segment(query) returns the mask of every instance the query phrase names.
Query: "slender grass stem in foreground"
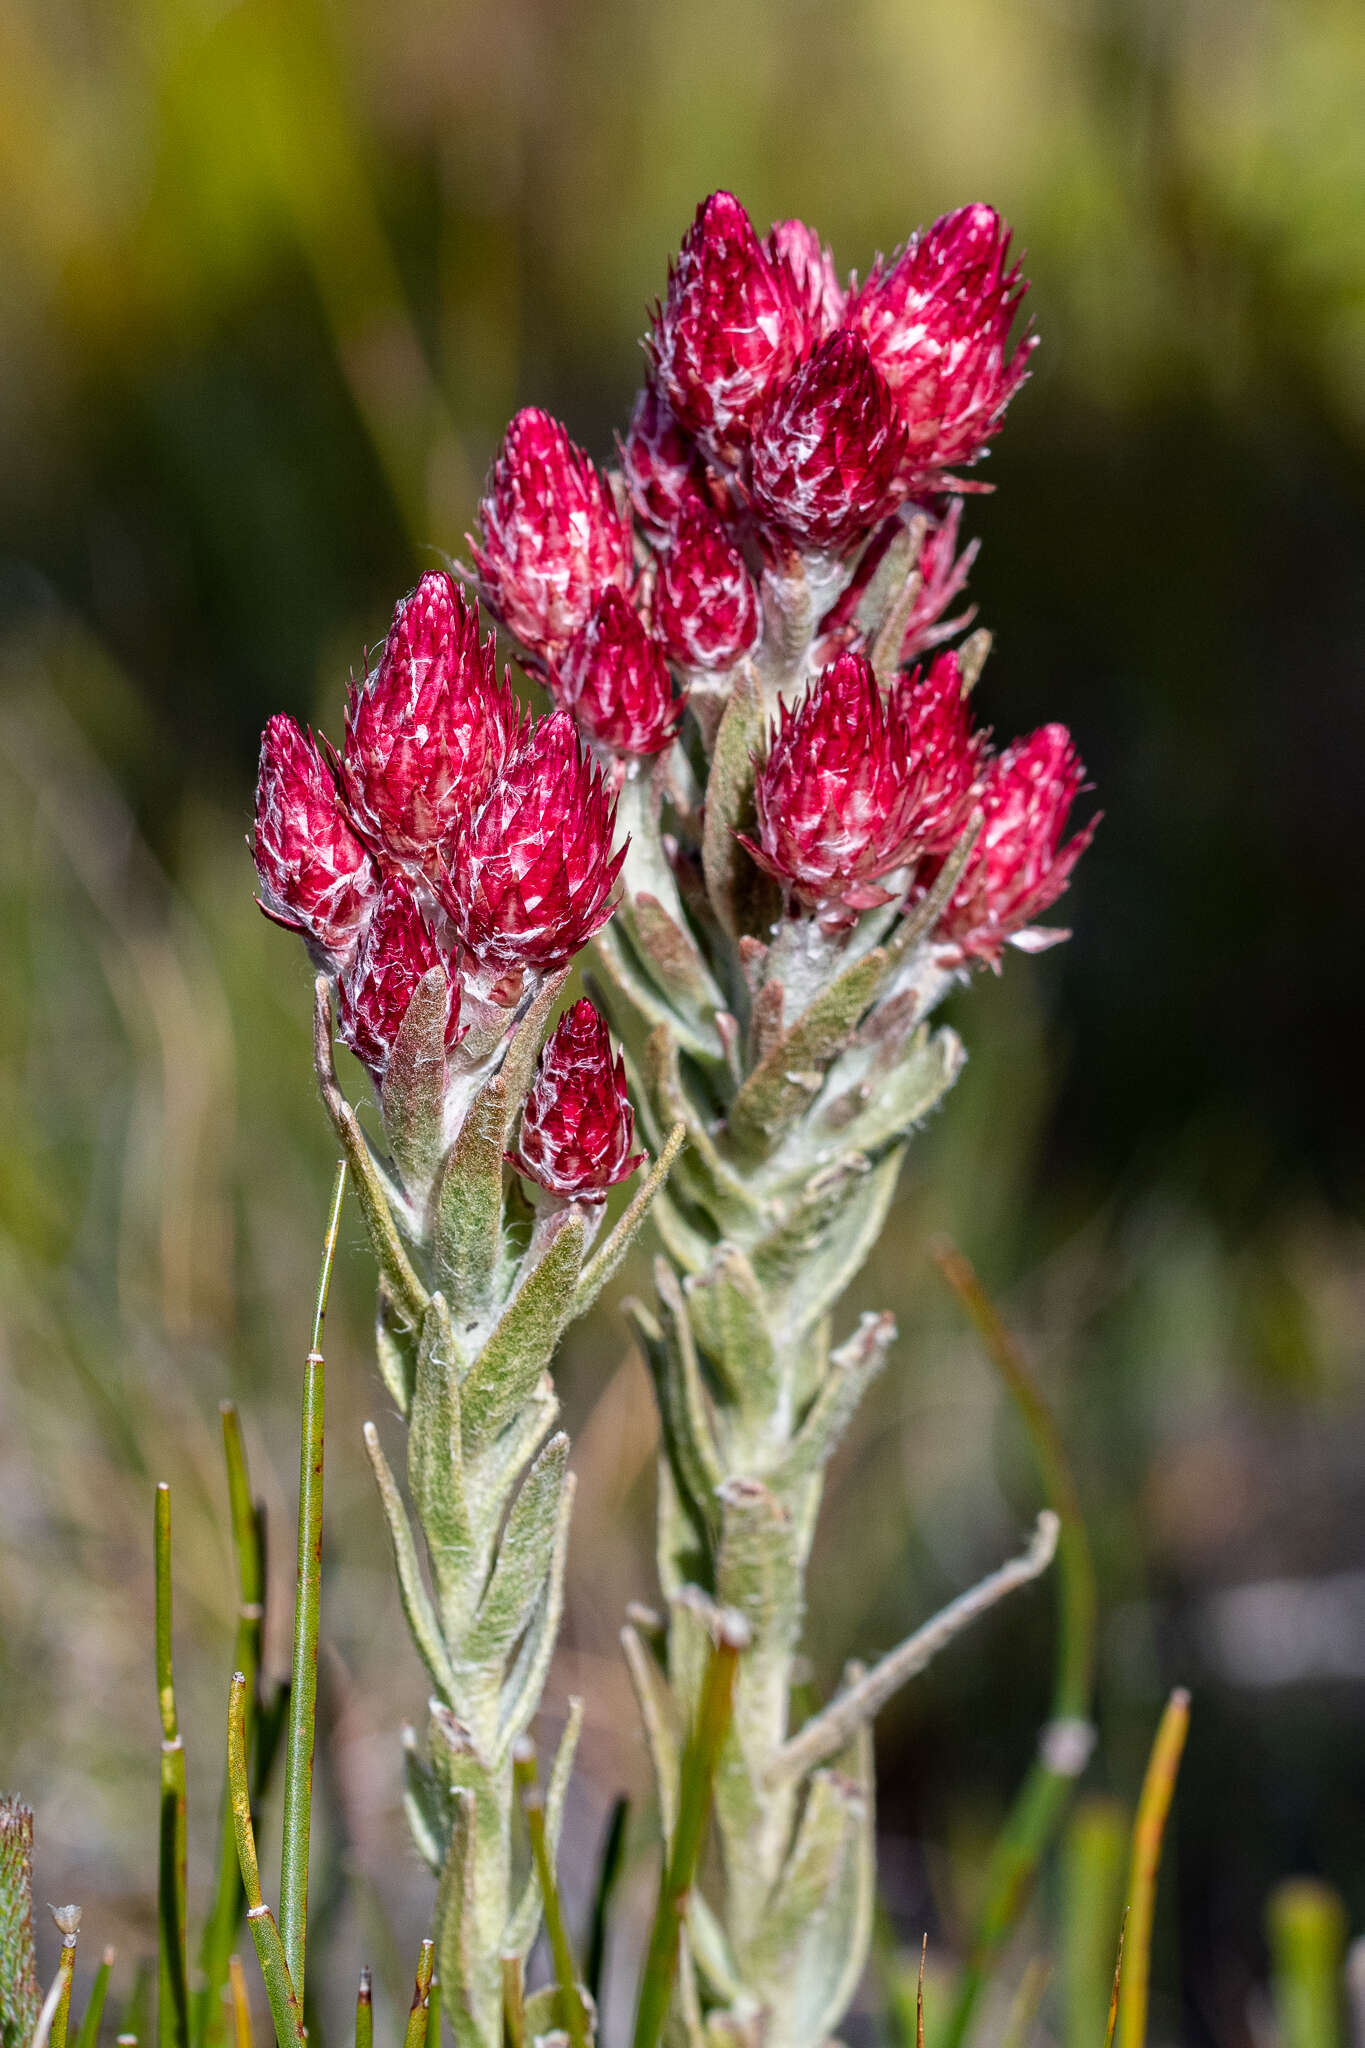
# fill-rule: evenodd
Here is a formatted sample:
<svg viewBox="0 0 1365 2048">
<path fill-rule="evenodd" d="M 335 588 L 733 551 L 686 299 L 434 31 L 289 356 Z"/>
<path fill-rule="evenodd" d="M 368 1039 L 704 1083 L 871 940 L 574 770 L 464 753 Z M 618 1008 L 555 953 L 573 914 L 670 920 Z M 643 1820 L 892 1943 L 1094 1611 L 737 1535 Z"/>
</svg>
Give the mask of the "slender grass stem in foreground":
<svg viewBox="0 0 1365 2048">
<path fill-rule="evenodd" d="M 95 2048 L 106 2000 L 109 1981 L 115 1959 L 114 1948 L 106 1948 L 101 1959 L 76 2039 L 76 2048 Z"/>
<path fill-rule="evenodd" d="M 158 1976 L 157 2031 L 160 2048 L 189 2048 L 189 2011 L 187 1959 L 187 1847 L 185 1755 L 178 1722 L 172 1658 L 171 1505 L 170 1488 L 164 1482 L 156 1488 L 154 1521 L 156 1674 L 161 1727 L 160 1808 L 158 1903 Z"/>
<path fill-rule="evenodd" d="M 244 1711 L 246 1755 L 255 1772 L 258 1797 L 263 1787 L 258 1725 L 258 1693 L 264 1620 L 265 1580 L 261 1515 L 253 1499 L 239 1416 L 233 1403 L 223 1402 L 221 1412 L 232 1543 L 238 1590 L 238 1614 L 233 1665 L 245 1678 Z M 230 1793 L 225 1775 L 217 1869 L 212 1902 L 201 1939 L 199 1984 L 192 2009 L 192 2038 L 196 2048 L 219 2048 L 227 2036 L 223 1992 L 229 1977 L 229 1964 L 240 1924 L 243 1900 Z M 232 1995 L 234 2028 L 239 2024 L 235 1988 Z"/>
<path fill-rule="evenodd" d="M 1118 2048 L 1144 2048 L 1147 2026 L 1152 1934 L 1157 1876 L 1164 1835 L 1189 1723 L 1190 1701 L 1188 1692 L 1178 1687 L 1170 1696 L 1160 1722 L 1147 1768 L 1135 1818 L 1125 1918 L 1127 1967 L 1123 1969 L 1119 1988 Z"/>
<path fill-rule="evenodd" d="M 960 2048 L 995 1957 L 1019 1918 L 1040 1863 L 1093 1747 L 1092 1713 L 1095 1669 L 1097 1597 L 1093 1560 L 1075 1481 L 1057 1426 L 1025 1357 L 965 1255 L 942 1238 L 930 1248 L 942 1274 L 964 1308 L 1023 1418 L 1049 1506 L 1058 1518 L 1058 1632 L 1051 1712 L 1038 1754 L 996 1840 L 987 1873 L 983 1898 L 939 2048 Z"/>
<path fill-rule="evenodd" d="M 664 2029 L 677 1968 L 679 1941 L 703 1844 L 716 1768 L 731 1722 L 739 1654 L 748 1644 L 750 1634 L 740 1615 L 722 1612 L 704 1679 L 696 1723 L 683 1755 L 672 1844 L 665 1846 L 658 1901 L 640 1988 L 633 2048 L 656 2048 Z"/>
<path fill-rule="evenodd" d="M 280 1935 L 296 1999 L 302 2008 L 304 1998 L 312 1790 L 316 1711 L 318 1634 L 320 1621 L 325 1366 L 320 1346 L 348 1171 L 344 1160 L 337 1165 L 321 1263 L 310 1350 L 305 1366 L 302 1411 L 297 1569 L 292 1668 L 288 1713 L 281 1868 Z"/>
<path fill-rule="evenodd" d="M 275 2029 L 277 2048 L 301 2048 L 305 2040 L 301 2010 L 295 1994 L 277 1924 L 262 1898 L 254 1828 L 252 1820 L 245 1740 L 245 1677 L 237 1672 L 231 1682 L 228 1712 L 228 1772 L 237 1851 L 247 1905 L 247 1914 Z"/>
</svg>

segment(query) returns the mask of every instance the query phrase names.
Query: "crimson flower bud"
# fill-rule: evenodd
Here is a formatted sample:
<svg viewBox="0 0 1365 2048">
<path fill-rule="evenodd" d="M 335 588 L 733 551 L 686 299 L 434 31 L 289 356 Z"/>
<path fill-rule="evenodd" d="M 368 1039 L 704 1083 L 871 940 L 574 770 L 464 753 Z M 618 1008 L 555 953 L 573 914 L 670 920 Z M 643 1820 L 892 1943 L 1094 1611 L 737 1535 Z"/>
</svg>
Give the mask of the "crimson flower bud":
<svg viewBox="0 0 1365 2048">
<path fill-rule="evenodd" d="M 346 819 L 331 773 L 315 741 L 284 714 L 269 719 L 262 737 L 257 788 L 253 854 L 261 888 L 260 907 L 278 924 L 306 935 L 319 964 L 332 971 L 351 958 L 378 893 L 379 879 L 370 855 Z"/>
<path fill-rule="evenodd" d="M 656 314 L 650 345 L 661 390 L 677 419 L 717 456 L 731 459 L 743 445 L 749 429 L 771 391 L 789 374 L 806 339 L 804 319 L 796 307 L 787 274 L 777 269 L 760 242 L 745 209 L 734 196 L 722 190 L 703 202 L 670 269 L 665 301 Z"/>
<path fill-rule="evenodd" d="M 788 287 L 789 296 L 805 322 L 808 339 L 815 343 L 825 339 L 843 323 L 847 296 L 836 272 L 829 250 L 821 245 L 817 232 L 806 223 L 794 219 L 775 223 L 763 241 L 765 253 Z"/>
<path fill-rule="evenodd" d="M 516 719 L 509 688 L 499 688 L 491 636 L 480 645 L 477 614 L 446 572 L 431 572 L 396 608 L 385 651 L 373 678 L 365 687 L 352 687 L 348 701 L 343 774 L 349 808 L 356 825 L 379 853 L 434 874 L 437 849 L 483 798 L 504 757 Z"/>
<path fill-rule="evenodd" d="M 977 754 L 967 728 L 955 663 L 950 656 L 929 679 L 905 678 L 886 697 L 867 658 L 849 649 L 826 668 L 794 709 L 784 705 L 755 789 L 760 843 L 743 840 L 760 865 L 784 884 L 796 901 L 834 924 L 849 922 L 848 915 L 888 902 L 894 892 L 878 886 L 879 880 L 950 836 L 971 789 Z"/>
<path fill-rule="evenodd" d="M 944 852 L 956 841 L 979 791 L 985 747 L 984 736 L 973 733 L 956 654 L 946 650 L 935 657 L 927 674 L 900 672 L 891 689 L 892 716 L 900 722 L 901 744 L 912 768 L 916 788 L 907 835 L 908 849 L 918 856 Z"/>
<path fill-rule="evenodd" d="M 905 436 L 892 396 L 859 336 L 841 330 L 822 343 L 775 394 L 754 431 L 749 485 L 758 511 L 800 545 L 824 551 L 843 551 L 862 539 L 894 505 L 893 487 L 904 457 Z"/>
<path fill-rule="evenodd" d="M 848 324 L 865 339 L 872 358 L 894 393 L 907 434 L 907 469 L 914 476 L 929 479 L 947 465 L 972 462 L 998 427 L 1006 406 L 1025 377 L 1035 338 L 1028 334 L 1007 358 L 1007 335 L 1025 289 L 1018 266 L 1007 270 L 1010 231 L 990 206 L 972 205 L 946 216 L 915 238 L 887 265 L 880 260 L 848 306 Z"/>
<path fill-rule="evenodd" d="M 442 953 L 409 880 L 399 873 L 387 877 L 363 941 L 339 985 L 338 1030 L 342 1039 L 367 1068 L 378 1085 L 383 1080 L 395 1040 L 419 981 L 431 968 L 442 967 L 448 980 L 449 1002 L 445 1040 L 448 1050 L 458 1042 L 461 988 L 451 960 Z"/>
<path fill-rule="evenodd" d="M 537 1074 L 523 1111 L 517 1152 L 508 1155 L 518 1172 L 554 1195 L 597 1199 L 638 1167 L 645 1155 L 630 1153 L 635 1128 L 620 1054 L 613 1063 L 607 1026 L 590 1001 L 582 998 L 565 1013 L 542 1051 Z"/>
<path fill-rule="evenodd" d="M 962 512 L 962 499 L 955 498 L 942 521 L 927 531 L 916 562 L 921 584 L 907 622 L 900 653 L 901 663 L 908 663 L 924 652 L 965 628 L 975 615 L 975 606 L 946 621 L 942 616 L 964 587 L 981 544 L 977 537 L 959 554 L 956 550 Z"/>
<path fill-rule="evenodd" d="M 623 475 L 635 510 L 641 522 L 658 535 L 667 535 L 686 501 L 704 494 L 706 472 L 704 463 L 694 441 L 678 423 L 651 379 L 639 393 L 625 440 L 620 445 Z"/>
<path fill-rule="evenodd" d="M 729 668 L 758 641 L 761 621 L 758 596 L 741 554 L 717 515 L 706 505 L 696 502 L 684 505 L 670 544 L 662 554 L 653 591 L 651 623 L 670 658 L 682 667 L 714 671 Z"/>
<path fill-rule="evenodd" d="M 1071 804 L 1082 786 L 1084 771 L 1067 728 L 1055 722 L 1014 743 L 991 763 L 978 801 L 985 820 L 959 883 L 934 934 L 948 963 L 976 958 L 997 967 L 1006 941 L 1033 952 L 1067 937 L 1066 931 L 1035 927 L 1034 921 L 1061 896 L 1099 821 L 1099 814 L 1064 845 L 1062 837 Z"/>
<path fill-rule="evenodd" d="M 611 853 L 616 808 L 605 792 L 601 770 L 584 753 L 569 712 L 558 711 L 535 724 L 512 750 L 484 805 L 456 843 L 439 891 L 441 902 L 485 983 L 495 983 L 525 969 L 549 973 L 566 964 L 606 921 L 613 907 L 612 891 L 626 852 Z"/>
<path fill-rule="evenodd" d="M 593 740 L 622 754 L 651 755 L 663 751 L 675 736 L 684 700 L 674 698 L 671 675 L 661 647 L 650 635 L 637 611 L 620 591 L 610 586 L 601 596 L 591 618 L 574 637 L 553 679 L 557 702 L 573 712 L 581 729 Z"/>
<path fill-rule="evenodd" d="M 488 607 L 527 648 L 550 658 L 557 656 L 591 612 L 598 595 L 607 585 L 626 586 L 631 555 L 630 535 L 606 481 L 558 422 L 542 411 L 531 407 L 518 413 L 509 426 L 480 507 L 483 547 L 470 540 Z"/>
</svg>

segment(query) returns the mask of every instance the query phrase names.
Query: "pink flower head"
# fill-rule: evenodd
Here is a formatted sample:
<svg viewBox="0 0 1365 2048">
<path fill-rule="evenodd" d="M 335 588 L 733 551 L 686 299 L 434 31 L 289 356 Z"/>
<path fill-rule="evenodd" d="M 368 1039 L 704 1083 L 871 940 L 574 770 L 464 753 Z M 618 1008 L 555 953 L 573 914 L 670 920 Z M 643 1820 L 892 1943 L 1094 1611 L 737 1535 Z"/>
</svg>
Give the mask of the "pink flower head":
<svg viewBox="0 0 1365 2048">
<path fill-rule="evenodd" d="M 368 852 L 347 821 L 331 773 L 314 740 L 285 715 L 275 715 L 267 722 L 260 750 L 253 853 L 260 884 L 260 906 L 276 923 L 306 935 L 319 965 L 333 972 L 352 957 L 378 893 L 379 879 Z"/>
<path fill-rule="evenodd" d="M 569 712 L 560 710 L 535 724 L 512 751 L 484 806 L 458 840 L 440 890 L 442 905 L 485 982 L 494 983 L 527 969 L 547 974 L 566 964 L 606 921 L 613 907 L 612 893 L 626 850 L 611 853 L 616 808 L 606 794 L 600 769 L 585 755 Z"/>
<path fill-rule="evenodd" d="M 946 650 L 935 657 L 927 674 L 900 672 L 894 680 L 890 695 L 892 716 L 900 721 L 901 743 L 912 768 L 915 788 L 907 844 L 917 856 L 946 852 L 957 839 L 979 791 L 985 752 L 985 735 L 973 733 L 956 654 Z"/>
<path fill-rule="evenodd" d="M 1027 334 L 1007 358 L 1007 336 L 1025 288 L 1018 267 L 1007 269 L 1010 232 L 993 209 L 978 203 L 946 216 L 909 242 L 888 266 L 880 260 L 847 309 L 849 325 L 865 339 L 871 356 L 895 396 L 907 434 L 907 469 L 913 477 L 930 480 L 948 465 L 971 463 L 998 427 L 1007 404 L 1025 377 L 1035 338 Z"/>
<path fill-rule="evenodd" d="M 864 538 L 895 503 L 894 485 L 905 453 L 905 435 L 890 392 L 858 335 L 841 330 L 822 343 L 776 393 L 755 428 L 751 453 L 750 486 L 758 512 L 801 546 L 842 552 Z"/>
<path fill-rule="evenodd" d="M 662 554 L 653 591 L 652 626 L 670 658 L 682 667 L 714 671 L 731 667 L 757 642 L 761 624 L 758 595 L 739 550 L 715 512 L 700 502 L 685 503 L 669 546 Z"/>
<path fill-rule="evenodd" d="M 943 619 L 943 614 L 963 590 L 981 544 L 977 537 L 959 554 L 956 550 L 962 512 L 962 499 L 954 498 L 944 520 L 929 529 L 920 549 L 917 566 L 921 581 L 906 627 L 899 658 L 905 664 L 965 628 L 976 614 L 973 606 L 951 619 Z"/>
<path fill-rule="evenodd" d="M 819 343 L 841 326 L 846 308 L 846 294 L 835 270 L 829 250 L 821 244 L 816 230 L 796 219 L 775 223 L 764 240 L 763 248 L 773 266 L 785 280 L 791 300 L 803 316 L 809 341 Z"/>
<path fill-rule="evenodd" d="M 541 1053 L 537 1075 L 523 1111 L 518 1150 L 509 1156 L 518 1172 L 554 1195 L 596 1199 L 636 1169 L 645 1155 L 631 1153 L 634 1129 L 621 1055 L 613 1062 L 607 1026 L 590 1001 L 581 998 L 564 1015 Z"/>
<path fill-rule="evenodd" d="M 393 873 L 385 882 L 364 940 L 339 986 L 338 1027 L 340 1036 L 362 1062 L 378 1084 L 382 1082 L 397 1035 L 419 981 L 431 968 L 442 967 L 448 984 L 448 1008 L 445 1041 L 448 1050 L 458 1042 L 461 989 L 451 961 L 441 951 L 408 879 Z"/>
<path fill-rule="evenodd" d="M 635 512 L 643 524 L 659 535 L 668 534 L 686 500 L 703 496 L 706 478 L 705 465 L 694 441 L 678 423 L 651 378 L 639 393 L 627 434 L 620 448 L 623 473 Z"/>
<path fill-rule="evenodd" d="M 684 702 L 674 698 L 671 675 L 661 647 L 649 633 L 634 606 L 613 586 L 604 591 L 590 619 L 575 635 L 553 679 L 556 696 L 591 739 L 622 754 L 651 755 L 663 751 L 675 737 Z"/>
<path fill-rule="evenodd" d="M 429 572 L 397 607 L 384 653 L 373 679 L 363 687 L 352 686 L 347 711 L 343 776 L 349 808 L 358 828 L 381 855 L 434 874 L 437 849 L 482 800 L 505 755 L 516 717 L 509 689 L 498 686 L 492 637 L 480 644 L 477 615 L 446 572 Z"/>
<path fill-rule="evenodd" d="M 985 820 L 957 888 L 934 934 L 948 963 L 976 958 L 997 967 L 1007 940 L 1031 952 L 1069 936 L 1065 931 L 1035 928 L 1035 922 L 1063 893 L 1078 859 L 1089 844 L 1099 819 L 1098 815 L 1064 845 L 1062 841 L 1068 812 L 1082 785 L 1084 770 L 1066 727 L 1055 722 L 1014 743 L 991 763 L 979 800 Z"/>
<path fill-rule="evenodd" d="M 722 190 L 702 203 L 671 268 L 665 301 L 657 313 L 649 343 L 662 393 L 679 421 L 719 458 L 732 458 L 744 444 L 748 430 L 772 390 L 790 373 L 805 340 L 805 320 L 795 302 L 787 271 L 776 267 L 758 238 L 746 210 L 734 196 Z"/>
<path fill-rule="evenodd" d="M 970 787 L 972 752 L 963 717 L 957 725 L 944 703 L 949 675 L 921 686 L 914 678 L 884 697 L 869 660 L 850 649 L 824 670 L 795 708 L 783 705 L 767 759 L 758 772 L 755 791 L 760 843 L 743 840 L 761 866 L 785 885 L 797 902 L 843 923 L 842 913 L 861 911 L 889 901 L 892 893 L 876 884 L 939 838 L 948 811 Z"/>
<path fill-rule="evenodd" d="M 631 556 L 631 538 L 606 481 L 558 422 L 542 411 L 529 407 L 516 415 L 509 427 L 480 506 L 483 547 L 470 540 L 488 607 L 523 644 L 537 653 L 554 659 L 588 617 L 601 590 L 609 585 L 626 587 Z"/>
</svg>

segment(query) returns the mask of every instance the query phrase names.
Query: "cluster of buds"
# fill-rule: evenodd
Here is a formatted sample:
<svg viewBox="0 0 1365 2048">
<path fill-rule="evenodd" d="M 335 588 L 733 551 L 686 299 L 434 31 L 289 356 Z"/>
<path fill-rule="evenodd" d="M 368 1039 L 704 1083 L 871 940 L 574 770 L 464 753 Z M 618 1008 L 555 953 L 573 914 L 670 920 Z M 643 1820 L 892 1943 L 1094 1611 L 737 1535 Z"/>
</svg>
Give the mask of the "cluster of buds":
<svg viewBox="0 0 1365 2048">
<path fill-rule="evenodd" d="M 269 722 L 262 742 L 254 850 L 264 910 L 305 937 L 314 960 L 336 984 L 339 1032 L 382 1091 L 412 996 L 426 976 L 436 976 L 444 991 L 444 1051 L 453 1054 L 473 1024 L 480 1058 L 489 1038 L 545 980 L 563 970 L 610 915 L 625 848 L 613 849 L 616 809 L 567 712 L 533 722 L 519 713 L 507 681 L 497 676 L 492 638 L 480 639 L 477 614 L 447 573 L 432 573 L 398 606 L 382 656 L 368 679 L 351 687 L 340 756 L 279 715 Z M 558 1182 L 552 1124 L 543 1124 L 537 1156 L 548 1188 Z M 591 675 L 580 673 L 579 691 L 592 688 Z M 565 1140 L 577 1159 L 582 1137 Z"/>
<path fill-rule="evenodd" d="M 562 1568 L 563 1455 L 544 1436 L 547 1365 L 559 1331 L 609 1277 L 649 1203 L 663 1244 L 656 1310 L 634 1310 L 661 1402 L 660 1553 L 670 1609 L 662 1656 L 627 1632 L 666 1815 L 676 1810 L 675 1757 L 659 1731 L 696 1723 L 705 1632 L 744 1614 L 731 1746 L 716 1780 L 719 1898 L 690 1918 L 678 2030 L 822 2048 L 846 2011 L 869 1941 L 870 1715 L 894 1682 L 880 1666 L 794 1734 L 790 1725 L 806 1568 L 825 1466 L 895 1332 L 874 1316 L 832 1351 L 830 1316 L 879 1232 L 909 1136 L 957 1078 L 965 1051 L 930 1015 L 955 980 L 1065 935 L 1043 924 L 1095 829 L 1066 834 L 1084 770 L 1061 725 L 999 747 L 971 713 L 989 643 L 960 602 L 978 545 L 961 543 L 962 497 L 1027 372 L 1033 336 L 1010 339 L 1025 288 L 1002 220 L 981 204 L 949 214 L 846 282 L 813 228 L 786 220 L 760 236 L 738 199 L 717 192 L 696 213 L 651 320 L 646 380 L 608 472 L 539 409 L 517 414 L 492 467 L 466 569 L 426 576 L 399 609 L 375 671 L 352 689 L 340 755 L 278 718 L 263 742 L 255 848 L 264 910 L 303 936 L 322 977 L 318 1059 L 325 1097 L 357 1171 L 381 1268 L 380 1364 L 413 1433 L 409 1490 L 430 1532 L 437 1612 L 422 1607 L 394 1480 L 379 1474 L 412 1626 L 445 1713 L 409 1780 L 413 1828 L 451 1898 L 472 1902 L 440 1959 L 443 1980 L 476 1987 L 456 2023 L 463 2048 L 499 2042 L 498 1944 L 524 1954 L 535 1927 L 521 1907 L 506 1925 L 508 1743 L 538 1698 Z M 390 1157 L 372 1157 L 329 1069 L 332 994 L 340 1033 L 375 1078 Z M 538 721 L 520 709 L 461 579 L 554 702 Z M 611 1188 L 636 1170 L 635 1121 L 658 1163 L 603 1248 L 582 1262 Z M 485 1877 L 453 1867 L 452 1787 L 476 1793 Z M 572 961 L 587 946 L 620 1054 L 588 999 L 553 1018 Z M 510 1544 L 527 1598 L 484 1626 Z"/>
</svg>

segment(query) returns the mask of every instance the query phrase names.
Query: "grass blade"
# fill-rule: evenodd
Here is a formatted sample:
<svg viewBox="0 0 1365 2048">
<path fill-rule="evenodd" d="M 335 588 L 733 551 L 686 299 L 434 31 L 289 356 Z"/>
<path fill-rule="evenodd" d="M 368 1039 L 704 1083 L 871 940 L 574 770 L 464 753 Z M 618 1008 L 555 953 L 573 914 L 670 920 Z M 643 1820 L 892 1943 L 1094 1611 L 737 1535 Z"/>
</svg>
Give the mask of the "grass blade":
<svg viewBox="0 0 1365 2048">
<path fill-rule="evenodd" d="M 434 1966 L 434 1944 L 430 1939 L 422 1941 L 416 1973 L 413 1998 L 406 2027 L 404 2048 L 427 2048 L 430 1991 Z"/>
<path fill-rule="evenodd" d="M 658 1901 L 640 1989 L 633 2048 L 658 2048 L 666 2021 L 677 1964 L 680 1932 L 702 1848 L 716 1766 L 730 1725 L 738 1657 L 749 1637 L 736 1616 L 733 1623 L 725 1621 L 709 1657 L 695 1724 L 680 1766 L 678 1805 L 671 1852 L 665 1854 Z"/>
<path fill-rule="evenodd" d="M 572 2048 L 588 2048 L 588 2027 L 564 1920 L 548 1840 L 543 1796 L 536 1778 L 535 1751 L 527 1740 L 516 1745 L 514 1769 L 525 1815 L 540 1891 L 546 1931 L 553 1959 L 562 2009 Z"/>
<path fill-rule="evenodd" d="M 186 1780 L 183 1742 L 179 1732 L 172 1659 L 171 1504 L 169 1487 L 163 1482 L 156 1487 L 154 1519 L 156 1675 L 161 1726 L 160 1809 L 158 1899 L 158 1978 L 157 2033 L 159 2048 L 190 2048 L 186 1934 Z"/>
<path fill-rule="evenodd" d="M 1066 2048 L 1093 2048 L 1109 2001 L 1114 1958 L 1115 1931 L 1121 1917 L 1131 1820 L 1121 1801 L 1095 1794 L 1078 1802 L 1062 1840 L 1060 1858 L 1060 1937 L 1062 2036 Z"/>
<path fill-rule="evenodd" d="M 233 1403 L 224 1402 L 221 1411 L 232 1542 L 238 1586 L 238 1614 L 233 1665 L 246 1679 L 244 1706 L 246 1750 L 250 1758 L 257 1733 L 259 1676 L 264 1615 L 265 1584 L 261 1518 L 252 1497 L 239 1416 Z M 221 2048 L 227 2037 L 227 2016 L 223 1997 L 242 1912 L 243 1899 L 229 1789 L 224 1779 L 218 1859 L 212 1904 L 203 1930 L 200 1949 L 200 1982 L 192 2006 L 192 2035 L 196 2048 Z M 258 1799 L 262 1790 L 258 1771 L 255 1788 Z"/>
<path fill-rule="evenodd" d="M 109 1981 L 115 1958 L 115 1950 L 108 1946 L 103 1953 L 76 2038 L 76 2048 L 95 2048 L 105 2005 Z"/>
<path fill-rule="evenodd" d="M 601 1989 L 611 1906 L 624 1865 L 629 1803 L 625 1797 L 618 1797 L 613 1805 L 603 1844 L 595 1890 L 585 1976 L 585 1984 L 594 2001 L 600 2005 Z"/>
<path fill-rule="evenodd" d="M 245 1736 L 245 1676 L 236 1672 L 230 1690 L 228 1717 L 228 1772 L 237 1854 L 247 1905 L 247 1915 L 272 2016 L 278 2048 L 304 2048 L 306 2038 L 278 1927 L 261 1894 L 258 1860 L 251 1812 Z"/>
<path fill-rule="evenodd" d="M 514 1953 L 502 1955 L 504 2041 L 507 2048 L 526 2048 L 526 2025 L 523 1964 L 520 1956 Z"/>
<path fill-rule="evenodd" d="M 228 1959 L 228 1982 L 233 2021 L 233 2048 L 253 2048 L 253 2035 L 245 1977 L 240 1956 L 234 1953 Z"/>
<path fill-rule="evenodd" d="M 373 2038 L 373 2016 L 371 1971 L 367 1965 L 361 1969 L 357 1994 L 354 2038 L 355 2048 L 372 2048 Z"/>
<path fill-rule="evenodd" d="M 317 1683 L 317 1649 L 320 1608 L 323 1463 L 324 1366 L 321 1341 L 347 1175 L 346 1161 L 338 1162 L 321 1263 L 311 1346 L 305 1366 L 302 1414 L 296 1596 L 286 1749 L 280 1897 L 280 1935 L 294 1993 L 301 2006 L 304 1994 L 310 1836 Z"/>
<path fill-rule="evenodd" d="M 1343 2048 L 1343 1975 L 1347 1930 L 1346 1908 L 1339 1894 L 1321 1881 L 1302 1877 L 1285 1880 L 1272 1892 L 1267 1909 L 1267 1931 L 1272 1963 L 1272 1988 L 1279 2041 L 1283 2048 Z"/>
<path fill-rule="evenodd" d="M 1144 2048 L 1147 2024 L 1152 1933 L 1156 1882 L 1165 1828 L 1188 1727 L 1190 1707 L 1189 1693 L 1179 1688 L 1171 1693 L 1160 1722 L 1148 1764 L 1134 1824 L 1125 1921 L 1129 1965 L 1122 1973 L 1118 1998 L 1118 2048 Z"/>
<path fill-rule="evenodd" d="M 1028 1363 L 965 1255 L 942 1239 L 932 1248 L 935 1261 L 966 1313 L 1016 1405 L 1030 1440 L 1048 1505 L 1058 1516 L 1057 1576 L 1058 1630 L 1051 1711 L 1040 1752 L 1014 1801 L 992 1851 L 980 1908 L 940 2048 L 960 2048 L 995 1956 L 1016 1923 L 1073 1788 L 1090 1755 L 1097 1621 L 1097 1595 L 1093 1560 L 1075 1481 L 1057 1426 Z"/>
</svg>

